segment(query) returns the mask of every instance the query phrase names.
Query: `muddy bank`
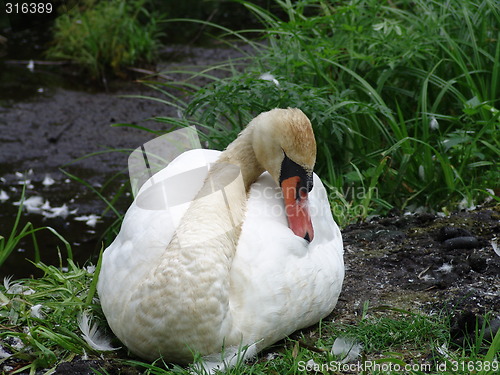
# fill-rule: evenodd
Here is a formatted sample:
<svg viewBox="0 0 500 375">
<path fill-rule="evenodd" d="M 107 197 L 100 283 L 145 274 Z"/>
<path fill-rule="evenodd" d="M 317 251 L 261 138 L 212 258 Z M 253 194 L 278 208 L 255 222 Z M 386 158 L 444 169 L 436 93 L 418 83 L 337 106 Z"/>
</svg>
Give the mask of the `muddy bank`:
<svg viewBox="0 0 500 375">
<path fill-rule="evenodd" d="M 489 311 L 500 312 L 500 252 L 497 248 L 497 237 L 500 232 L 500 209 L 498 206 L 467 212 L 457 212 L 448 217 L 439 217 L 431 214 L 401 215 L 377 218 L 365 223 L 351 225 L 343 230 L 346 267 L 346 278 L 337 315 L 342 319 L 344 308 L 351 312 L 363 307 L 364 301 L 370 301 L 370 305 L 385 305 L 408 310 L 415 309 L 431 312 L 438 312 L 444 309 L 449 312 L 465 310 L 480 314 Z"/>
<path fill-rule="evenodd" d="M 72 214 L 51 218 L 35 209 L 24 213 L 23 222 L 31 221 L 35 226 L 52 226 L 72 244 L 76 259 L 83 261 L 93 253 L 99 245 L 100 235 L 113 218 L 113 214 L 104 219 L 102 213 L 106 205 L 91 189 L 65 175 L 60 168 L 85 181 L 95 188 L 100 190 L 112 176 L 121 171 L 126 172 L 128 150 L 133 149 L 151 138 L 146 132 L 128 128 L 114 128 L 109 125 L 116 122 L 139 123 L 146 126 L 156 126 L 142 120 L 151 116 L 165 114 L 169 109 L 151 101 L 129 99 L 119 96 L 126 94 L 143 94 L 143 89 L 138 85 L 132 85 L 113 93 L 90 93 L 58 89 L 30 100 L 1 108 L 0 133 L 0 189 L 10 198 L 0 203 L 0 226 L 2 235 L 9 234 L 17 209 L 14 203 L 20 200 L 23 183 L 27 181 L 25 195 L 27 199 L 39 197 L 53 208 L 65 205 Z M 16 276 L 29 276 L 25 271 L 33 269 L 23 258 L 33 259 L 31 241 L 24 241 L 20 252 L 14 253 L 0 273 L 4 275 L 4 268 Z M 40 232 L 39 241 L 42 245 L 42 259 L 50 264 L 56 256 L 55 247 L 62 244 L 47 232 Z M 88 226 L 72 219 L 93 214 L 102 217 L 95 226 Z M 114 189 L 127 180 L 124 172 L 112 185 Z M 43 184 L 47 177 L 53 180 L 52 185 Z M 111 198 L 111 188 L 102 192 Z"/>
<path fill-rule="evenodd" d="M 127 182 L 127 159 L 131 151 L 154 137 L 151 133 L 138 129 L 110 126 L 116 123 L 129 123 L 160 131 L 169 129 L 168 124 L 162 124 L 148 119 L 158 116 L 178 116 L 175 108 L 152 100 L 132 98 L 126 96 L 151 96 L 165 99 L 160 93 L 136 81 L 108 82 L 107 91 L 83 84 L 73 89 L 59 85 L 66 75 L 62 67 L 35 65 L 33 73 L 21 64 L 14 64 L 7 61 L 4 66 L 14 70 L 10 75 L 4 71 L 2 77 L 2 98 L 0 106 L 0 191 L 5 192 L 0 197 L 0 234 L 9 235 L 17 210 L 14 203 L 20 200 L 23 182 L 27 180 L 26 198 L 37 197 L 48 203 L 52 210 L 66 205 L 68 214 L 53 218 L 49 217 L 52 211 L 24 212 L 23 223 L 29 221 L 36 226 L 52 226 L 72 244 L 75 259 L 81 264 L 99 251 L 103 233 L 117 218 L 110 210 L 104 212 L 106 205 L 91 188 L 70 178 L 62 172 L 61 168 L 87 183 L 112 202 L 121 185 Z M 157 67 L 157 71 L 174 70 L 187 72 L 233 58 L 239 58 L 243 55 L 237 50 L 219 46 L 209 47 L 170 46 L 162 52 L 166 61 Z M 37 270 L 24 260 L 33 258 L 32 244 L 28 241 L 23 241 L 18 252 L 13 254 L 0 270 L 0 277 L 8 274 L 17 277 L 24 277 Z M 58 264 L 58 256 L 55 249 L 62 244 L 49 233 L 40 232 L 39 241 L 43 246 L 42 261 Z M 94 227 L 74 219 L 94 214 L 99 217 Z M 114 204 L 123 213 L 131 200 L 125 196 Z M 189 75 L 177 74 L 162 78 L 166 80 L 183 80 Z M 53 181 L 52 185 L 43 184 L 48 175 Z M 15 76 L 16 83 L 8 82 L 8 76 Z M 19 101 L 18 90 L 23 91 L 23 99 Z M 61 69 L 58 76 L 53 69 Z"/>
</svg>

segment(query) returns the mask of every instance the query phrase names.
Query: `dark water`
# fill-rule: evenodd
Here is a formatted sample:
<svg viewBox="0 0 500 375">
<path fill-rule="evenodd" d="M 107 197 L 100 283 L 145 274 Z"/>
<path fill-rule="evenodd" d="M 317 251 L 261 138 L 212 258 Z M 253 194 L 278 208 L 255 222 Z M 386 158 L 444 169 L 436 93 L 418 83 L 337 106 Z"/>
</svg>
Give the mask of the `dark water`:
<svg viewBox="0 0 500 375">
<path fill-rule="evenodd" d="M 106 233 L 118 218 L 95 191 L 113 204 L 120 213 L 124 213 L 131 200 L 123 186 L 128 181 L 127 160 L 131 151 L 154 137 L 150 133 L 131 128 L 111 127 L 112 123 L 133 123 L 159 131 L 168 129 L 169 125 L 147 120 L 156 116 L 177 116 L 177 110 L 152 100 L 124 97 L 128 95 L 159 96 L 158 92 L 133 81 L 110 81 L 106 90 L 101 86 L 89 83 L 85 78 L 77 75 L 75 70 L 63 65 L 37 64 L 38 59 L 42 59 L 46 39 L 24 32 L 9 36 L 8 46 L 0 47 L 0 195 L 3 190 L 10 198 L 0 202 L 0 235 L 7 237 L 11 234 L 18 208 L 15 203 L 21 199 L 23 179 L 30 180 L 25 193 L 25 198 L 39 197 L 53 209 L 66 204 L 69 214 L 65 217 L 46 217 L 53 211 L 31 212 L 23 211 L 18 231 L 29 222 L 35 227 L 51 226 L 71 244 L 74 258 L 82 266 L 87 260 L 95 261 L 103 243 L 108 244 L 115 235 Z M 164 60 L 160 69 L 190 69 L 241 56 L 236 50 L 216 47 L 170 46 L 164 48 Z M 0 278 L 4 276 L 27 277 L 41 274 L 28 260 L 34 260 L 33 242 L 31 238 L 25 238 L 0 269 Z M 59 265 L 61 258 L 65 264 L 67 254 L 64 244 L 48 230 L 36 233 L 42 262 Z M 95 215 L 101 217 L 93 228 L 82 221 L 77 221 L 77 217 Z M 47 175 L 56 181 L 47 187 L 42 183 Z M 62 170 L 83 181 L 82 183 L 68 177 Z M 34 69 L 28 69 L 29 60 L 35 60 Z M 22 48 L 13 48 L 14 43 Z"/>
<path fill-rule="evenodd" d="M 48 226 L 54 229 L 71 244 L 74 260 L 81 265 L 90 259 L 94 263 L 103 243 L 109 243 L 113 236 L 106 233 L 117 217 L 93 190 L 98 191 L 112 202 L 118 195 L 122 197 L 112 204 L 123 214 L 131 199 L 124 193 L 119 194 L 120 187 L 127 182 L 127 152 L 152 138 L 149 134 L 131 129 L 112 128 L 110 124 L 118 122 L 130 122 L 150 126 L 155 124 L 142 121 L 153 116 L 170 114 L 169 110 L 151 101 L 127 99 L 121 95 L 132 94 L 141 95 L 150 94 L 142 85 L 132 82 L 112 82 L 107 91 L 77 75 L 75 71 L 63 65 L 36 63 L 42 60 L 47 38 L 28 29 L 9 34 L 0 31 L 8 40 L 0 48 L 0 198 L 9 198 L 0 200 L 0 235 L 8 239 L 12 232 L 25 180 L 30 181 L 26 184 L 25 199 L 39 199 L 48 206 L 35 212 L 23 209 L 16 235 L 29 222 L 36 228 Z M 40 272 L 27 260 L 34 260 L 33 238 L 29 236 L 20 242 L 8 259 L 0 268 L 0 276 L 28 277 L 32 275 L 39 276 Z M 35 233 L 42 261 L 53 265 L 65 264 L 68 255 L 64 243 L 47 229 Z M 94 227 L 76 219 L 95 214 L 99 217 Z M 65 204 L 68 209 L 67 215 L 53 217 L 55 210 Z M 92 188 L 72 179 L 62 172 L 61 168 L 89 184 Z M 49 186 L 42 184 L 47 175 L 55 181 Z M 28 69 L 29 60 L 35 61 L 34 69 Z"/>
</svg>

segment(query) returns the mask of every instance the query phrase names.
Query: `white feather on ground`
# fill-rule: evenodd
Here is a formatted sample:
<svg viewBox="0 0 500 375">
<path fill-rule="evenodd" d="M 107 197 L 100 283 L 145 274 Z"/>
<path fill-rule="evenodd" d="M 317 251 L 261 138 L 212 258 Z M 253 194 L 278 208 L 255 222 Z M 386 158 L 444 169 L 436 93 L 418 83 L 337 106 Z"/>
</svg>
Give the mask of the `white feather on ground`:
<svg viewBox="0 0 500 375">
<path fill-rule="evenodd" d="M 85 221 L 87 225 L 91 227 L 95 227 L 97 222 L 100 218 L 99 216 L 92 214 L 88 215 L 85 215 L 77 217 L 74 218 L 75 221 Z"/>
<path fill-rule="evenodd" d="M 9 199 L 10 198 L 9 196 L 4 190 L 0 190 L 0 202 L 3 202 Z"/>
<path fill-rule="evenodd" d="M 349 338 L 338 337 L 335 340 L 331 350 L 331 354 L 342 358 L 341 363 L 347 363 L 352 361 L 356 359 L 361 355 L 362 345 Z"/>
<path fill-rule="evenodd" d="M 42 304 L 37 304 L 33 306 L 32 305 L 30 315 L 35 318 L 42 319 L 44 319 L 44 315 L 42 311 L 41 310 L 43 306 Z"/>
<path fill-rule="evenodd" d="M 90 316 L 84 311 L 78 318 L 78 325 L 82 333 L 82 336 L 90 347 L 96 350 L 101 351 L 109 351 L 118 350 L 119 348 L 112 347 L 109 338 L 104 335 L 98 328 L 97 324 L 93 324 Z"/>
<path fill-rule="evenodd" d="M 30 295 L 35 293 L 36 292 L 32 289 L 28 287 L 24 286 L 19 283 L 13 283 L 11 282 L 12 276 L 13 275 L 6 277 L 4 277 L 3 283 L 6 290 L 5 294 L 13 294 Z"/>
</svg>

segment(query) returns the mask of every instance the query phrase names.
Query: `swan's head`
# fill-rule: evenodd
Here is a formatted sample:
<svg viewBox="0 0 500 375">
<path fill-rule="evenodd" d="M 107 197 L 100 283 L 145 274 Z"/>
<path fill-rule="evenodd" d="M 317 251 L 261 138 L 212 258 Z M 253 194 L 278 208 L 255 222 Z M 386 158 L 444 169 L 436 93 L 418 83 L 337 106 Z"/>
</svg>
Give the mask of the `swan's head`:
<svg viewBox="0 0 500 375">
<path fill-rule="evenodd" d="M 316 144 L 311 123 L 307 117 L 301 110 L 289 108 L 287 109 L 276 109 L 260 114 L 250 123 L 253 127 L 253 148 L 258 161 L 271 175 L 283 191 L 286 212 L 290 229 L 297 235 L 312 242 L 314 233 L 308 208 L 308 194 L 313 186 L 313 170 L 316 158 Z"/>
</svg>

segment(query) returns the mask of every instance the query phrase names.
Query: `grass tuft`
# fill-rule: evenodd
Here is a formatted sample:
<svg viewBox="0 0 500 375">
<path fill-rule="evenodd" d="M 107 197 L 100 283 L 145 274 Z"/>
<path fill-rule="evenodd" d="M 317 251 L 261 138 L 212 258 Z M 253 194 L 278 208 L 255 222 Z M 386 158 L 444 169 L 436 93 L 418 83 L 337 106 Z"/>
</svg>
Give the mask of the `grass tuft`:
<svg viewBox="0 0 500 375">
<path fill-rule="evenodd" d="M 101 315 L 100 308 L 94 300 L 88 301 L 88 297 L 94 277 L 94 268 L 90 266 L 82 268 L 77 267 L 72 261 L 68 260 L 68 269 L 63 269 L 39 263 L 35 265 L 44 272 L 44 276 L 37 279 L 24 279 L 12 281 L 7 277 L 4 281 L 4 285 L 0 287 L 0 324 L 3 328 L 0 332 L 0 346 L 11 355 L 6 357 L 10 360 L 15 359 L 20 371 L 28 371 L 33 372 L 37 369 L 50 368 L 61 361 L 71 360 L 76 354 L 83 354 L 87 352 L 92 352 L 92 348 L 87 344 L 78 328 L 78 317 L 85 310 L 92 310 Z"/>
<path fill-rule="evenodd" d="M 81 66 L 96 79 L 101 78 L 110 73 L 123 76 L 125 67 L 141 63 L 151 63 L 156 59 L 159 46 L 159 39 L 162 34 L 159 24 L 162 18 L 147 11 L 144 0 L 124 1 L 125 0 L 98 1 L 89 0 L 84 3 L 84 7 L 75 7 L 69 11 L 59 15 L 55 22 L 53 42 L 51 47 L 47 51 L 48 58 L 70 60 Z"/>
</svg>

